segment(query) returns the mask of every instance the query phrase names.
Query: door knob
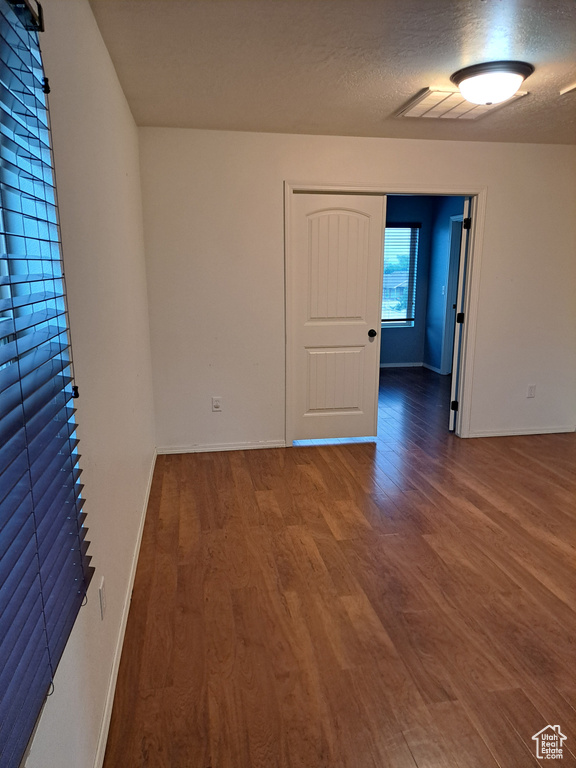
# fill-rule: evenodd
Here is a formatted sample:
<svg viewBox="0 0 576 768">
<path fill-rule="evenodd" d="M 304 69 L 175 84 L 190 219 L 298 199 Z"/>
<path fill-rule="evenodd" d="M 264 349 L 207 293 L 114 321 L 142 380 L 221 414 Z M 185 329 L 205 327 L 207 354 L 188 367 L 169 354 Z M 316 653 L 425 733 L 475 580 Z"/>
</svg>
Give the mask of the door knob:
<svg viewBox="0 0 576 768">
<path fill-rule="evenodd" d="M 377 331 L 373 329 L 370 329 L 368 332 L 368 336 L 371 338 L 375 337 L 377 335 Z"/>
</svg>

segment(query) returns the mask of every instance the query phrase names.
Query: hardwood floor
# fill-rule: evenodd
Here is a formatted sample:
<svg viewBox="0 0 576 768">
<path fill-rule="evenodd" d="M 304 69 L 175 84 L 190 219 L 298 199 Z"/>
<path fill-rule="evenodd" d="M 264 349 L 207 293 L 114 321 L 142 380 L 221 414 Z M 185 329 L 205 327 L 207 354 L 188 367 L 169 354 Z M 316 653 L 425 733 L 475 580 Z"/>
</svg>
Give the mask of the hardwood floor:
<svg viewBox="0 0 576 768">
<path fill-rule="evenodd" d="M 575 592 L 576 434 L 461 440 L 447 433 L 447 381 L 422 369 L 383 372 L 378 441 L 250 451 L 162 456 L 158 457 L 124 647 L 104 768 L 521 768 L 538 765 L 532 736 L 548 724 L 558 725 L 566 738 L 562 766 L 576 766 Z"/>
</svg>

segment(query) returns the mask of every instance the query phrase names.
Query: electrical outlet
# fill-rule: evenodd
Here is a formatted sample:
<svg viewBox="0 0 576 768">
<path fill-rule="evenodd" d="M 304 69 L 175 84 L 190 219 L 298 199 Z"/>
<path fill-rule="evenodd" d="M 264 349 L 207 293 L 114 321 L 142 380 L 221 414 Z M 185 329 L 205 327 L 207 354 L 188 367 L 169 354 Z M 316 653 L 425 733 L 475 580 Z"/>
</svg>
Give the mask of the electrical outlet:
<svg viewBox="0 0 576 768">
<path fill-rule="evenodd" d="M 99 589 L 100 610 L 101 616 L 101 620 L 104 620 L 106 611 L 106 599 L 105 582 L 104 577 L 102 577 Z"/>
<path fill-rule="evenodd" d="M 222 398 L 218 396 L 213 396 L 212 399 L 212 411 L 215 412 L 221 412 L 222 410 Z"/>
<path fill-rule="evenodd" d="M 527 398 L 535 398 L 536 394 L 536 385 L 529 385 L 527 391 Z"/>
</svg>

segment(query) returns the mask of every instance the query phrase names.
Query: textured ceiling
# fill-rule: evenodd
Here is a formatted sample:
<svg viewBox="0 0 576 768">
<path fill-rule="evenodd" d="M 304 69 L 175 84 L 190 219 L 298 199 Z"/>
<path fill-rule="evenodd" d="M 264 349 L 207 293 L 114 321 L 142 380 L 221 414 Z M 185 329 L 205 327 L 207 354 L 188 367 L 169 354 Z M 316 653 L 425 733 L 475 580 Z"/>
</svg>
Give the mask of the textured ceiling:
<svg viewBox="0 0 576 768">
<path fill-rule="evenodd" d="M 576 0 L 91 0 L 91 5 L 138 125 L 335 135 L 576 144 L 576 90 L 561 96 L 559 91 L 576 83 Z M 395 115 L 418 91 L 427 86 L 450 86 L 449 75 L 467 65 L 498 59 L 516 59 L 531 62 L 537 69 L 522 87 L 530 94 L 474 122 L 401 118 Z"/>
</svg>

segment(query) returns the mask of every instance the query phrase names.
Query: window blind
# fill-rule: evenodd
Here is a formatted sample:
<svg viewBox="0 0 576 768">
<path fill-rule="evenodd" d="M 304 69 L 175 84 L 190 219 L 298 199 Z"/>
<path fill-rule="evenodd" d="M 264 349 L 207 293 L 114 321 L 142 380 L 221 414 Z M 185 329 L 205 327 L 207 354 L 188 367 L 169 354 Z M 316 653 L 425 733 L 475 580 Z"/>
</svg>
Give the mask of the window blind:
<svg viewBox="0 0 576 768">
<path fill-rule="evenodd" d="M 420 224 L 387 224 L 385 230 L 383 265 L 382 323 L 391 323 L 413 325 L 415 312 L 417 265 L 419 232 Z"/>
<path fill-rule="evenodd" d="M 41 8 L 27 1 L 0 0 L 0 765 L 4 768 L 18 767 L 53 679 L 54 674 L 92 576 L 82 505 L 78 448 L 73 402 L 75 394 L 53 169 L 45 81 L 37 33 L 42 27 Z"/>
</svg>

